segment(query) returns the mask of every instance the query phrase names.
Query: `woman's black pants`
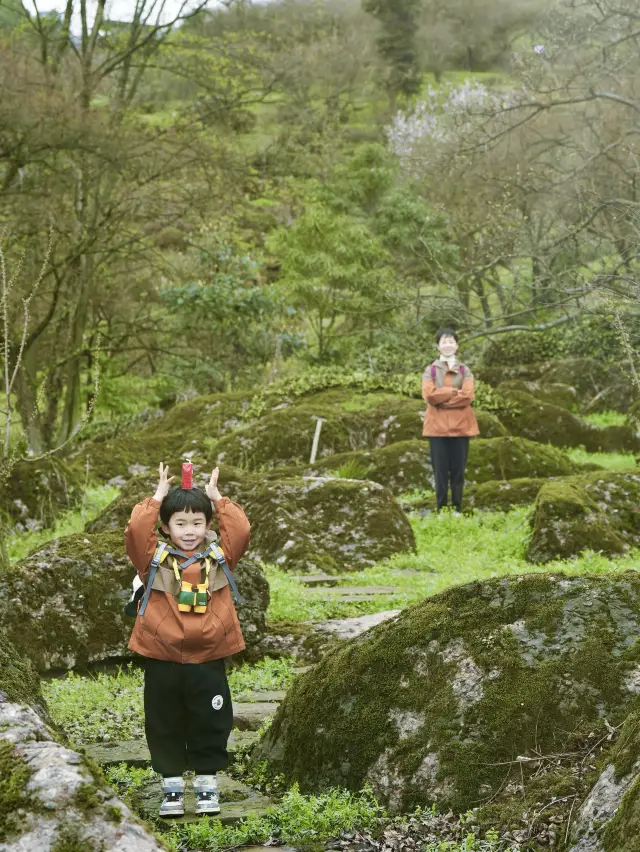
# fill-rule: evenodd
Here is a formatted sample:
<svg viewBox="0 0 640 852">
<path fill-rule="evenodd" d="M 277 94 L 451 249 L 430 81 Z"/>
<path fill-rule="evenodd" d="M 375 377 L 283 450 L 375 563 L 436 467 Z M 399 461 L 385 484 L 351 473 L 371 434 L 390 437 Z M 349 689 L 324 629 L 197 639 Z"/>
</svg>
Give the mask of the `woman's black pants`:
<svg viewBox="0 0 640 852">
<path fill-rule="evenodd" d="M 144 699 L 145 729 L 153 770 L 166 777 L 182 775 L 186 769 L 192 769 L 198 774 L 215 774 L 228 765 L 227 745 L 233 722 L 232 702 L 223 659 L 197 664 L 184 664 L 147 658 L 145 664 Z"/>
<path fill-rule="evenodd" d="M 434 476 L 437 506 L 438 510 L 448 504 L 449 483 L 451 486 L 452 504 L 458 511 L 462 511 L 462 502 L 465 472 L 468 454 L 469 442 L 469 437 L 430 437 L 430 453 Z"/>
</svg>

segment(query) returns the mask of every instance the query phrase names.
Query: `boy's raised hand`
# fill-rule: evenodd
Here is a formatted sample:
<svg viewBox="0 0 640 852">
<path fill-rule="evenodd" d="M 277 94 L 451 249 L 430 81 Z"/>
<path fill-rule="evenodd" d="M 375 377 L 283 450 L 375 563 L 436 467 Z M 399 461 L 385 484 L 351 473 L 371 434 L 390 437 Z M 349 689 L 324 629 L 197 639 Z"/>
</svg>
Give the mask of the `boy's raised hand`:
<svg viewBox="0 0 640 852">
<path fill-rule="evenodd" d="M 217 485 L 219 473 L 219 467 L 216 467 L 212 472 L 210 480 L 208 484 L 205 489 L 208 497 L 214 502 L 221 499 L 222 495 L 218 489 Z"/>
<path fill-rule="evenodd" d="M 169 468 L 161 462 L 159 466 L 159 480 L 156 492 L 154 495 L 154 499 L 160 503 L 168 493 L 171 485 L 175 477 L 168 477 Z"/>
</svg>

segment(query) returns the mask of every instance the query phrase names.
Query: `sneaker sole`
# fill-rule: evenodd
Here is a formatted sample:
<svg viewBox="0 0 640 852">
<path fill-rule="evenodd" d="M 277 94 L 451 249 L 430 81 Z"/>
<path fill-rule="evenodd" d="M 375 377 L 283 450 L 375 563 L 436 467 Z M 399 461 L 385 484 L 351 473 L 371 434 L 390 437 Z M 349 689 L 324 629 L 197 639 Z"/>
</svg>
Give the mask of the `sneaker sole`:
<svg viewBox="0 0 640 852">
<path fill-rule="evenodd" d="M 184 816 L 185 812 L 184 808 L 180 809 L 176 809 L 171 811 L 160 811 L 159 816 L 163 818 L 168 818 Z"/>
<path fill-rule="evenodd" d="M 195 812 L 195 816 L 206 815 L 218 815 L 221 811 L 220 807 L 215 808 L 201 809 L 196 807 Z"/>
</svg>

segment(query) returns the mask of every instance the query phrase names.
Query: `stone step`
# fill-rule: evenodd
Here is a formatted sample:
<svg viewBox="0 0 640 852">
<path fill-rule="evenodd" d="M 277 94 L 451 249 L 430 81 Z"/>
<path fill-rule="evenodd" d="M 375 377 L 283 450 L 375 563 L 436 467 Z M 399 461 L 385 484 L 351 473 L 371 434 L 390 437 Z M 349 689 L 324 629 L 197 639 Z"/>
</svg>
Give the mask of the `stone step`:
<svg viewBox="0 0 640 852">
<path fill-rule="evenodd" d="M 340 586 L 328 589 L 317 589 L 313 591 L 320 593 L 324 596 L 331 598 L 358 597 L 371 597 L 383 595 L 388 595 L 399 591 L 397 587 L 385 586 L 366 586 Z"/>
<path fill-rule="evenodd" d="M 286 696 L 286 690 L 259 690 L 249 693 L 242 693 L 236 702 L 234 699 L 234 710 L 237 703 L 281 703 Z"/>
<path fill-rule="evenodd" d="M 319 586 L 337 586 L 340 578 L 335 576 L 320 574 L 314 574 L 312 575 L 296 575 L 295 578 L 301 583 L 306 586 L 312 587 Z"/>
<path fill-rule="evenodd" d="M 117 741 L 106 743 L 95 743 L 82 746 L 82 750 L 91 758 L 103 766 L 111 766 L 122 762 L 130 766 L 142 768 L 150 766 L 150 756 L 146 742 L 142 740 L 131 740 L 129 741 Z M 229 754 L 232 754 L 242 748 L 246 748 L 254 744 L 258 738 L 257 732 L 252 730 L 235 731 L 231 733 L 228 745 Z"/>
<path fill-rule="evenodd" d="M 239 822 L 251 813 L 259 816 L 264 814 L 272 802 L 268 797 L 253 790 L 242 782 L 218 772 L 218 786 L 221 809 L 221 814 L 212 818 L 219 819 L 224 825 Z M 155 821 L 162 819 L 158 815 L 160 805 L 162 801 L 161 780 L 159 776 L 145 783 L 132 797 L 132 806 L 144 818 Z M 195 799 L 191 781 L 187 781 L 185 792 L 185 816 L 170 819 L 162 818 L 163 823 L 190 823 L 202 821 L 203 817 L 194 815 Z"/>
<path fill-rule="evenodd" d="M 235 702 L 233 706 L 234 712 L 234 726 L 241 731 L 257 731 L 268 717 L 273 716 L 279 707 L 279 703 L 275 702 Z"/>
</svg>

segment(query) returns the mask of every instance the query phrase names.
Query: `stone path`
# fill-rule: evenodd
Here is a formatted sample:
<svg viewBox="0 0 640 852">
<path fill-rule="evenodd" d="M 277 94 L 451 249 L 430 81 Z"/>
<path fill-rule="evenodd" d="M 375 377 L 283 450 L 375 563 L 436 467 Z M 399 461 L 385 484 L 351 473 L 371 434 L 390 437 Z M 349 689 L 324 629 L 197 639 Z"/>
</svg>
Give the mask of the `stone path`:
<svg viewBox="0 0 640 852">
<path fill-rule="evenodd" d="M 242 782 L 219 773 L 217 777 L 221 811 L 215 818 L 226 824 L 236 823 L 247 817 L 249 813 L 261 816 L 272 803 L 269 798 L 253 790 Z M 157 777 L 146 783 L 135 795 L 132 800 L 135 809 L 144 818 L 154 821 L 158 819 L 159 808 L 162 801 L 161 780 Z M 185 792 L 185 815 L 165 821 L 180 824 L 202 821 L 203 817 L 194 815 L 195 798 L 190 780 L 187 780 Z"/>
<path fill-rule="evenodd" d="M 131 740 L 127 741 L 117 741 L 106 743 L 99 743 L 89 744 L 82 747 L 88 756 L 104 767 L 112 766 L 117 764 L 124 763 L 131 767 L 145 768 L 150 766 L 150 754 L 145 740 Z M 246 748 L 256 742 L 258 738 L 258 732 L 246 730 L 247 731 L 232 731 L 227 749 L 231 755 L 240 749 Z"/>
</svg>

